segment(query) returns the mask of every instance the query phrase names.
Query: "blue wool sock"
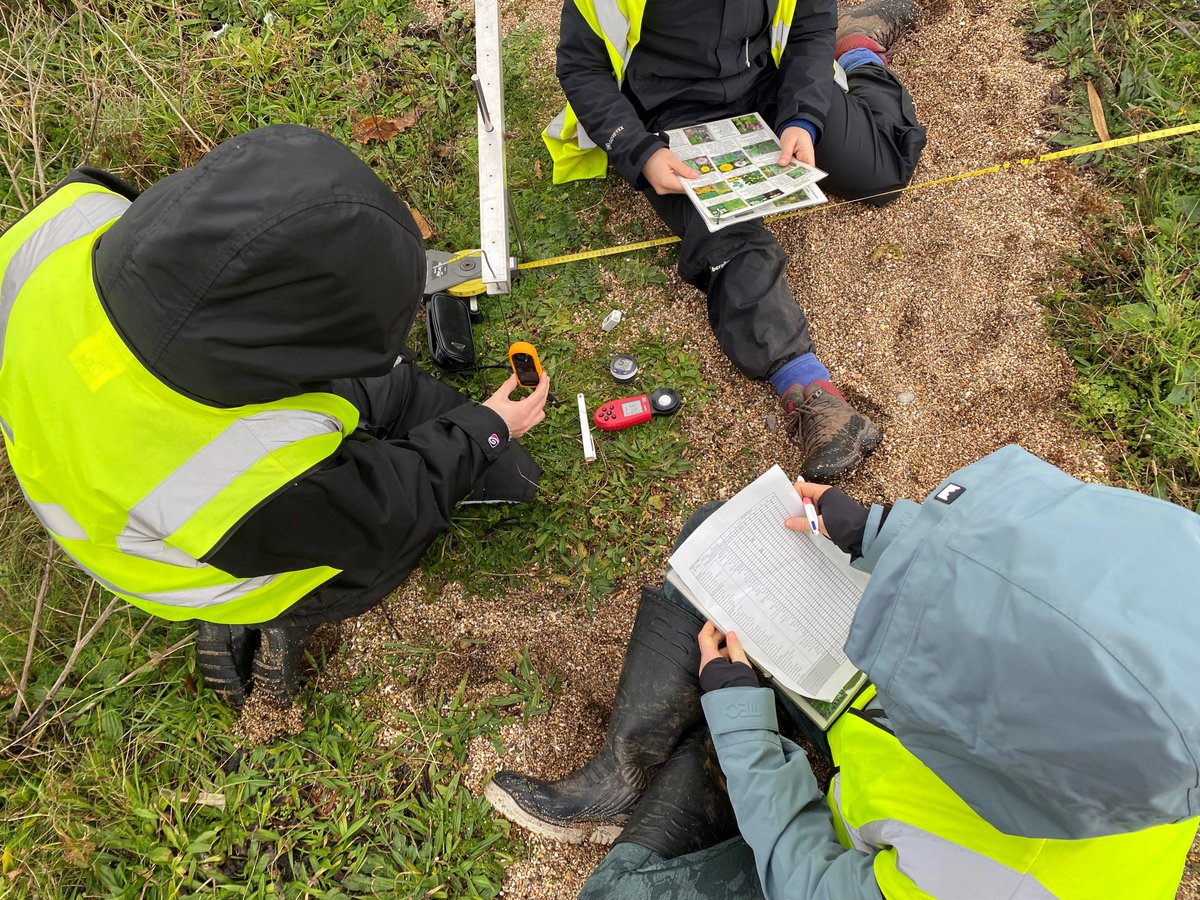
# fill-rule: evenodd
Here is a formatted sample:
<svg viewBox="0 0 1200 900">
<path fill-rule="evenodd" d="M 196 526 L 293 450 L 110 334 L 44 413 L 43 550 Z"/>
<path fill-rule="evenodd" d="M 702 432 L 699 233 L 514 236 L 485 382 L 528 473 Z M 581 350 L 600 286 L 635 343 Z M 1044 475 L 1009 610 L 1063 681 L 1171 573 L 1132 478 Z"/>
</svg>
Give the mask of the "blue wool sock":
<svg viewBox="0 0 1200 900">
<path fill-rule="evenodd" d="M 849 72 L 858 67 L 870 64 L 885 66 L 885 61 L 878 53 L 866 48 L 856 48 L 843 53 L 838 60 L 844 71 Z"/>
<path fill-rule="evenodd" d="M 810 352 L 790 360 L 769 376 L 769 380 L 776 391 L 781 397 L 785 394 L 788 388 L 795 384 L 808 385 L 815 381 L 824 380 L 828 381 L 831 377 L 830 372 L 817 358 L 814 353 Z"/>
</svg>

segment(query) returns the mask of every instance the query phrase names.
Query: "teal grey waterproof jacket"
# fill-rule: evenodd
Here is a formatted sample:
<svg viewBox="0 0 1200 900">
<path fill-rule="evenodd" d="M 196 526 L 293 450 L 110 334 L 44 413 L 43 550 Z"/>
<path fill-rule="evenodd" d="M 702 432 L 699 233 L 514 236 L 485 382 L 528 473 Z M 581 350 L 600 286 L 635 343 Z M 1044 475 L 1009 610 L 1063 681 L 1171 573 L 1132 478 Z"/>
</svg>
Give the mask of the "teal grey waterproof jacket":
<svg viewBox="0 0 1200 900">
<path fill-rule="evenodd" d="M 949 476 L 921 505 L 901 500 L 878 529 L 882 509 L 872 509 L 859 568 L 873 572 L 845 645 L 849 658 L 872 678 L 889 726 L 901 742 L 981 816 L 1005 834 L 1079 840 L 1192 819 L 1200 813 L 1200 654 L 1200 515 L 1130 491 L 1082 483 L 1017 447 L 1007 447 Z M 753 850 L 765 895 L 796 900 L 852 900 L 881 897 L 873 875 L 871 855 L 842 847 L 803 750 L 778 735 L 774 706 L 767 689 L 730 688 L 705 695 L 703 704 L 743 837 Z"/>
</svg>

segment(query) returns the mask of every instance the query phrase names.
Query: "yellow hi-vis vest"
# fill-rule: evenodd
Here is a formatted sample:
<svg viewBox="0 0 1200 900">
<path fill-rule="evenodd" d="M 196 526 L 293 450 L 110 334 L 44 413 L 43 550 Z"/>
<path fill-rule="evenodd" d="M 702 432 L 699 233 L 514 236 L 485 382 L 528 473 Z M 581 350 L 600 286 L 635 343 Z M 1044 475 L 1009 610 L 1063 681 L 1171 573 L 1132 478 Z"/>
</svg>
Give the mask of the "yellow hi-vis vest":
<svg viewBox="0 0 1200 900">
<path fill-rule="evenodd" d="M 92 252 L 98 239 L 126 209 L 130 201 L 97 185 L 71 184 L 58 190 L 0 237 L 0 423 L 12 468 L 37 516 L 65 551 L 106 589 L 151 613 L 172 620 L 195 618 L 222 623 L 255 623 L 271 619 L 339 572 L 327 566 L 243 579 L 200 562 L 251 509 L 330 455 L 357 425 L 358 413 L 350 402 L 327 393 L 307 394 L 269 403 L 220 410 L 175 393 L 142 365 L 118 335 L 101 304 L 93 281 Z"/>
<path fill-rule="evenodd" d="M 848 848 L 874 854 L 873 873 L 886 900 L 993 900 L 1173 900 L 1200 819 L 1153 827 L 1138 832 L 1080 840 L 1031 839 L 1004 834 L 988 824 L 887 730 L 850 711 L 831 726 L 829 738 L 834 761 L 839 768 L 827 796 L 840 842 Z M 862 710 L 874 693 L 873 686 L 852 704 Z"/>
<path fill-rule="evenodd" d="M 553 162 L 553 182 L 557 184 L 575 180 L 605 177 L 607 167 L 607 153 L 589 138 L 569 104 L 549 124 L 542 135 Z M 631 55 L 640 39 L 642 22 L 647 0 L 574 0 L 577 7 L 594 32 L 604 41 L 619 88 Z M 785 50 L 797 0 L 779 0 L 771 26 L 771 52 L 777 67 Z"/>
</svg>

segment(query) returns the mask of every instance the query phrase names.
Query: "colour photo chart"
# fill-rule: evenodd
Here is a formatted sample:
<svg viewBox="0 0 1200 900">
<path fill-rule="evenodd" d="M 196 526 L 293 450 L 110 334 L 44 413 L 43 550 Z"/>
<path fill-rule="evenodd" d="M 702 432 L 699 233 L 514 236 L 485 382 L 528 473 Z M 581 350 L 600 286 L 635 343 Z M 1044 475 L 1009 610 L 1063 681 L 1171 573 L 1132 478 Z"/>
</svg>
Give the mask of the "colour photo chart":
<svg viewBox="0 0 1200 900">
<path fill-rule="evenodd" d="M 671 150 L 700 176 L 695 179 L 681 179 L 687 193 L 702 214 L 710 231 L 772 213 L 824 203 L 827 198 L 815 183 L 827 174 L 818 168 L 795 162 L 787 166 L 778 166 L 781 147 L 774 133 L 756 112 L 740 116 L 667 131 Z"/>
</svg>

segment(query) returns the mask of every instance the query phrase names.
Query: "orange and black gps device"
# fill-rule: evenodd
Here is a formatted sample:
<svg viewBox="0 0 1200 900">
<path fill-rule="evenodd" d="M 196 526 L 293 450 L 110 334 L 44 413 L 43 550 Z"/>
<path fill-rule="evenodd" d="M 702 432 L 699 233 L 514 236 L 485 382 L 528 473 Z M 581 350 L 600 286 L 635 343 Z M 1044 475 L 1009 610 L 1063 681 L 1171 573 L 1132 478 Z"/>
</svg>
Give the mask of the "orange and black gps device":
<svg viewBox="0 0 1200 900">
<path fill-rule="evenodd" d="M 510 363 L 520 385 L 532 388 L 538 386 L 543 374 L 543 370 L 536 350 L 532 344 L 524 341 L 516 341 L 509 347 L 508 354 Z"/>
</svg>

